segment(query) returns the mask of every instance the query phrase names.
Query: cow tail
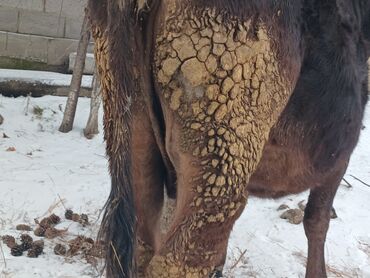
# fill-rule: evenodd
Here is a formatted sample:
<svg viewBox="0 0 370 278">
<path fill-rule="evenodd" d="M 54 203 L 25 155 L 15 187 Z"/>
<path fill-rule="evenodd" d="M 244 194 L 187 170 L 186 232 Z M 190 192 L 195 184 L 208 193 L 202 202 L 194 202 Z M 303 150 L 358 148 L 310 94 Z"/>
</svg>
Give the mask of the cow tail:
<svg viewBox="0 0 370 278">
<path fill-rule="evenodd" d="M 144 60 L 140 55 L 142 40 L 141 29 L 139 25 L 137 0 L 90 0 L 88 7 L 90 14 L 95 42 L 95 52 L 98 69 L 101 78 L 104 113 L 104 126 L 107 154 L 109 158 L 109 166 L 111 177 L 111 191 L 105 206 L 99 237 L 104 243 L 106 247 L 106 271 L 107 277 L 127 278 L 136 276 L 135 250 L 136 240 L 136 223 L 134 199 L 133 195 L 131 138 L 132 124 L 132 103 L 135 94 L 141 91 L 141 77 L 144 65 L 140 61 Z"/>
</svg>

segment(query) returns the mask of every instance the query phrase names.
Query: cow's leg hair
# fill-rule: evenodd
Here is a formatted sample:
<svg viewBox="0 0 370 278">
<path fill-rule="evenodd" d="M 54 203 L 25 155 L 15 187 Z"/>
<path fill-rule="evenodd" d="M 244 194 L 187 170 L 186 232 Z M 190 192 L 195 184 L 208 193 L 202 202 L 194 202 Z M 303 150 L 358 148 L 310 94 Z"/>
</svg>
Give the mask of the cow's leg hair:
<svg viewBox="0 0 370 278">
<path fill-rule="evenodd" d="M 161 211 L 163 204 L 163 199 L 164 189 L 163 182 L 165 174 L 160 152 L 156 146 L 155 140 L 147 113 L 139 108 L 133 114 L 133 131 L 132 138 L 133 156 L 132 160 L 133 164 L 133 179 L 136 215 L 137 215 L 137 235 L 138 239 L 137 246 L 137 259 L 139 276 L 143 274 L 148 263 L 153 255 L 156 238 L 156 234 L 159 230 L 159 222 Z"/>
<path fill-rule="evenodd" d="M 308 255 L 306 271 L 306 278 L 323 278 L 327 277 L 324 253 L 324 247 L 327 233 L 330 221 L 330 213 L 335 195 L 345 170 L 337 171 L 333 174 L 319 187 L 311 189 L 309 199 L 305 210 L 304 223 L 305 234 L 308 240 Z"/>
</svg>

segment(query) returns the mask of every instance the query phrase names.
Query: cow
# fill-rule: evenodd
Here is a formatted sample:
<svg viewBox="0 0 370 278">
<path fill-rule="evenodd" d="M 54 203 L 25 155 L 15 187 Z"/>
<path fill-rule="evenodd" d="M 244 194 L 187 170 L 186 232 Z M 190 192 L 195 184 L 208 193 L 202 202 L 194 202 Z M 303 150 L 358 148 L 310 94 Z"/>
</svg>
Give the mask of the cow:
<svg viewBox="0 0 370 278">
<path fill-rule="evenodd" d="M 221 277 L 231 230 L 246 205 L 248 195 L 274 198 L 311 190 L 304 217 L 304 228 L 308 241 L 307 278 L 326 278 L 324 247 L 334 197 L 359 137 L 368 91 L 367 59 L 370 53 L 370 0 L 146 0 L 90 0 L 87 8 L 95 41 L 95 56 L 102 83 L 105 139 L 112 184 L 99 235 L 107 246 L 106 267 L 107 277 Z M 176 200 L 173 220 L 164 235 L 160 223 L 165 195 Z"/>
</svg>

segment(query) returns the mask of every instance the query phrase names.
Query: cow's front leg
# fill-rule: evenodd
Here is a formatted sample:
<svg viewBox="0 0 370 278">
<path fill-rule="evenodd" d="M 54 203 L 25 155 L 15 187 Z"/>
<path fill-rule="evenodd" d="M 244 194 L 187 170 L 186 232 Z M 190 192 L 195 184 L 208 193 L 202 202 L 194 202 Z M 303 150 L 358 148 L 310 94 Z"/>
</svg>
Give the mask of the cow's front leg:
<svg viewBox="0 0 370 278">
<path fill-rule="evenodd" d="M 308 242 L 308 257 L 306 269 L 306 278 L 323 278 L 327 277 L 326 272 L 326 267 L 324 253 L 324 248 L 327 232 L 329 227 L 331 210 L 333 202 L 337 189 L 345 171 L 346 166 L 340 170 L 332 174 L 327 178 L 321 186 L 311 190 L 308 202 L 305 210 L 304 223 L 304 227 Z"/>
</svg>

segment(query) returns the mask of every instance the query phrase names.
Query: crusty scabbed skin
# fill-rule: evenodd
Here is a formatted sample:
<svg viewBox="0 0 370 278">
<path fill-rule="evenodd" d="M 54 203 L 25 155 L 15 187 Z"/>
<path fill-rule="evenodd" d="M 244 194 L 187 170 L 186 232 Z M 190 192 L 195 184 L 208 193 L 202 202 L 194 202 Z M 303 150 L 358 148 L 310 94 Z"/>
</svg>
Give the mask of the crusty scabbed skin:
<svg viewBox="0 0 370 278">
<path fill-rule="evenodd" d="M 363 28 L 368 23 L 362 19 L 369 10 L 367 2 L 303 0 L 292 2 L 288 1 L 194 0 L 169 0 L 140 2 L 121 0 L 108 0 L 109 23 L 104 23 L 104 15 L 95 12 L 95 25 L 102 30 L 107 26 L 107 51 L 97 52 L 98 62 L 105 80 L 105 131 L 113 181 L 112 192 L 102 231 L 108 239 L 118 240 L 117 252 L 125 269 L 123 274 L 111 247 L 107 260 L 109 277 L 134 276 L 131 258 L 135 256 L 135 232 L 119 233 L 118 225 L 127 224 L 135 231 L 132 219 L 132 200 L 135 200 L 138 245 L 140 275 L 147 269 L 146 277 L 207 277 L 223 266 L 226 254 L 227 242 L 232 226 L 244 208 L 249 193 L 263 197 L 277 197 L 311 188 L 311 192 L 305 215 L 304 226 L 308 241 L 308 258 L 307 277 L 325 277 L 324 244 L 329 222 L 329 212 L 339 183 L 347 166 L 348 159 L 357 142 L 366 99 L 366 47 L 369 43 Z M 163 200 L 163 182 L 172 194 L 177 191 L 176 207 L 173 224 L 164 239 L 156 228 Z M 118 199 L 126 208 L 114 206 Z M 133 248 L 126 253 L 124 242 Z M 134 100 L 135 106 L 127 106 L 128 100 Z M 145 175 L 140 174 L 141 166 L 146 167 Z M 130 213 L 128 219 L 119 212 Z M 130 139 L 132 134 L 135 144 Z"/>
<path fill-rule="evenodd" d="M 299 73 L 283 72 L 277 56 L 283 54 L 273 46 L 280 43 L 269 31 L 271 22 L 253 21 L 226 18 L 215 9 L 207 9 L 195 12 L 191 8 L 176 6 L 173 2 L 162 6 L 163 21 L 155 38 L 154 75 L 167 129 L 166 138 L 167 151 L 178 175 L 177 184 L 179 205 L 172 228 L 149 268 L 152 277 L 163 277 L 171 269 L 171 277 L 183 277 L 187 274 L 197 277 L 205 277 L 224 262 L 228 236 L 234 222 L 245 206 L 247 197 L 246 185 L 262 154 L 263 147 L 269 135 L 269 131 L 287 102 Z M 299 67 L 300 59 L 299 47 L 292 51 L 291 61 L 286 68 Z"/>
</svg>

